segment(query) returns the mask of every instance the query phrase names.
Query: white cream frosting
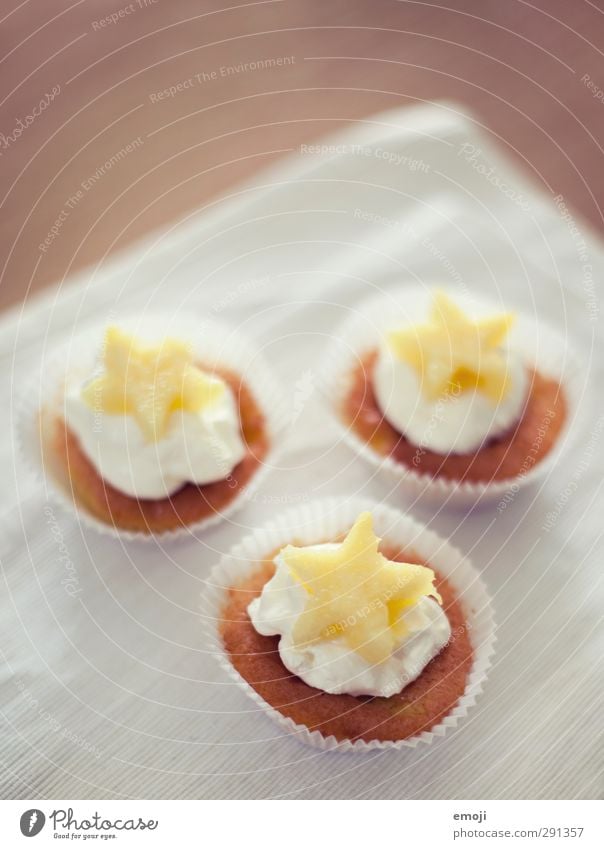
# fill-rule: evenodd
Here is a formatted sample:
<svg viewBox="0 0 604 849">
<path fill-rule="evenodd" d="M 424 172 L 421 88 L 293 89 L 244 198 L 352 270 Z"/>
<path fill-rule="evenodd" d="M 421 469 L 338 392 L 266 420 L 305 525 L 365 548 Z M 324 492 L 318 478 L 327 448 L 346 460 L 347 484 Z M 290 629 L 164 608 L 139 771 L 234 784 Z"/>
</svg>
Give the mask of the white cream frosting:
<svg viewBox="0 0 604 849">
<path fill-rule="evenodd" d="M 188 482 L 202 485 L 227 478 L 234 468 L 244 458 L 245 448 L 241 434 L 237 407 L 231 389 L 225 384 L 225 390 L 217 401 L 196 412 L 175 411 L 171 414 L 165 434 L 156 442 L 147 441 L 135 419 L 129 415 L 112 415 L 92 409 L 82 397 L 82 381 L 76 380 L 67 385 L 64 403 L 64 414 L 67 425 L 77 437 L 82 449 L 104 480 L 127 495 L 138 498 L 158 499 L 170 495 Z"/>
<path fill-rule="evenodd" d="M 292 575 L 281 554 L 274 559 L 276 570 L 273 578 L 265 584 L 261 595 L 248 605 L 248 612 L 255 629 L 262 635 L 280 635 L 279 654 L 286 668 L 310 685 L 328 693 L 388 697 L 400 691 L 419 676 L 427 664 L 439 653 L 449 640 L 451 632 L 450 625 L 446 615 L 438 603 L 429 597 L 424 597 L 402 614 L 408 629 L 391 656 L 384 662 L 372 665 L 359 654 L 351 649 L 341 637 L 330 638 L 299 648 L 292 643 L 292 630 L 295 621 L 304 609 L 308 596 L 306 590 Z M 338 544 L 321 544 L 308 549 L 336 548 Z"/>
<path fill-rule="evenodd" d="M 526 368 L 519 356 L 507 348 L 501 348 L 501 355 L 505 358 L 509 380 L 509 390 L 497 405 L 477 389 L 447 395 L 434 400 L 423 394 L 419 373 L 411 365 L 395 356 L 385 340 L 381 346 L 372 379 L 377 402 L 385 417 L 396 430 L 403 434 L 415 445 L 440 453 L 469 453 L 479 449 L 484 442 L 502 435 L 518 422 L 522 414 L 528 389 L 528 376 Z"/>
</svg>

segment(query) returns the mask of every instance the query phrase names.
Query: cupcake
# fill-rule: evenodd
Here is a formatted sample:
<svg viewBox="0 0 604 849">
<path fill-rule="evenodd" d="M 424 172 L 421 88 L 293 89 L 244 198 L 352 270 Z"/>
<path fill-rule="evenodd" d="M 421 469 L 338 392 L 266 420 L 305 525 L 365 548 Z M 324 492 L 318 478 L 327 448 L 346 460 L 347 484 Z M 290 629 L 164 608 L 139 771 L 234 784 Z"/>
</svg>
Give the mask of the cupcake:
<svg viewBox="0 0 604 849">
<path fill-rule="evenodd" d="M 275 391 L 260 364 L 250 369 L 250 358 L 238 357 L 246 366 L 246 376 L 230 362 L 223 362 L 209 339 L 225 338 L 225 330 L 184 321 L 176 324 L 181 334 L 166 333 L 163 320 L 148 318 L 142 322 L 124 321 L 75 340 L 67 354 L 59 357 L 59 376 L 54 396 L 42 404 L 42 465 L 72 498 L 80 515 L 98 525 L 133 534 L 150 535 L 193 528 L 226 515 L 257 477 L 269 454 L 275 426 Z M 256 385 L 248 384 L 247 368 Z M 270 405 L 272 418 L 267 413 L 263 401 Z"/>
<path fill-rule="evenodd" d="M 415 320 L 392 321 L 393 305 L 377 301 L 366 315 L 374 318 L 373 334 L 346 364 L 340 363 L 337 380 L 345 389 L 338 394 L 338 415 L 355 445 L 367 457 L 400 477 L 412 480 L 417 492 L 432 488 L 444 495 L 459 494 L 473 496 L 499 493 L 536 473 L 557 447 L 568 420 L 568 399 L 557 366 L 567 346 L 554 341 L 551 333 L 521 321 L 512 313 L 493 313 L 480 304 L 477 312 L 461 306 L 442 290 L 429 294 L 412 292 L 400 301 L 405 313 L 413 313 Z M 540 359 L 547 362 L 545 370 L 530 347 L 540 343 Z"/>
<path fill-rule="evenodd" d="M 338 747 L 359 749 L 411 745 L 440 736 L 464 715 L 478 692 L 487 669 L 493 641 L 490 602 L 470 564 L 451 546 L 404 516 L 380 505 L 358 512 L 358 506 L 320 502 L 309 509 L 257 532 L 226 556 L 212 575 L 205 616 L 215 625 L 214 649 L 238 682 L 285 729 L 322 748 Z"/>
</svg>

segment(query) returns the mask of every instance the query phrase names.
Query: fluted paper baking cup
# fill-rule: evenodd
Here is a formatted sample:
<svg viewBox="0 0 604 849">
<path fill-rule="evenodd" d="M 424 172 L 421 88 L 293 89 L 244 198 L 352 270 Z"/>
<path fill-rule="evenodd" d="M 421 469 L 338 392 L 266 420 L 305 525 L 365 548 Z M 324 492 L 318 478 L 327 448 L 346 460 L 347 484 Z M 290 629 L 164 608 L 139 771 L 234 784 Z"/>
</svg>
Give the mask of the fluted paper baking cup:
<svg viewBox="0 0 604 849">
<path fill-rule="evenodd" d="M 83 525 L 100 533 L 125 540 L 155 540 L 168 541 L 200 532 L 227 518 L 250 499 L 274 464 L 290 417 L 283 400 L 284 394 L 268 366 L 254 346 L 228 326 L 190 314 L 165 316 L 145 314 L 141 317 L 127 316 L 115 322 L 120 327 L 136 333 L 142 327 L 146 336 L 155 337 L 165 335 L 190 341 L 198 358 L 210 372 L 213 367 L 226 367 L 240 374 L 264 414 L 269 440 L 268 452 L 245 487 L 221 510 L 201 520 L 175 529 L 158 532 L 148 532 L 127 530 L 101 520 L 80 503 L 72 490 L 68 476 L 47 445 L 49 429 L 63 413 L 64 388 L 68 379 L 84 379 L 90 376 L 98 362 L 98 357 L 107 323 L 92 325 L 78 332 L 66 343 L 50 351 L 26 388 L 20 401 L 16 418 L 18 443 L 25 461 L 43 480 L 49 498 L 71 513 Z"/>
<path fill-rule="evenodd" d="M 322 388 L 343 440 L 360 456 L 388 478 L 406 491 L 410 497 L 458 507 L 467 507 L 505 497 L 509 493 L 515 494 L 520 488 L 544 478 L 579 431 L 577 421 L 582 383 L 581 359 L 572 349 L 567 340 L 553 329 L 524 315 L 518 314 L 508 338 L 508 346 L 520 354 L 526 366 L 535 367 L 541 375 L 558 380 L 562 386 L 567 407 L 565 420 L 555 444 L 547 454 L 521 474 L 510 478 L 479 482 L 463 482 L 419 471 L 375 450 L 345 421 L 341 413 L 342 403 L 350 386 L 350 378 L 360 359 L 379 346 L 385 331 L 394 326 L 425 321 L 435 289 L 447 289 L 439 283 L 406 287 L 399 294 L 373 297 L 357 306 L 352 317 L 337 330 L 326 359 Z M 451 292 L 454 300 L 477 315 L 492 314 L 498 306 L 473 296 L 460 296 L 458 292 Z"/>
<path fill-rule="evenodd" d="M 286 732 L 302 742 L 323 750 L 364 752 L 375 749 L 402 749 L 431 743 L 436 739 L 442 737 L 465 717 L 481 692 L 490 666 L 496 637 L 492 604 L 484 584 L 468 559 L 449 543 L 408 516 L 386 505 L 359 499 L 347 500 L 343 497 L 317 501 L 287 512 L 250 534 L 225 554 L 211 573 L 201 601 L 201 612 L 207 639 L 205 650 L 213 654 L 232 680 L 272 719 Z M 448 715 L 429 730 L 405 739 L 388 741 L 340 740 L 296 723 L 268 704 L 234 667 L 224 646 L 220 629 L 229 589 L 238 586 L 257 571 L 260 562 L 277 549 L 295 540 L 299 546 L 337 538 L 348 530 L 363 510 L 372 512 L 376 534 L 389 544 L 404 547 L 428 562 L 454 589 L 463 608 L 474 653 L 473 663 L 464 694 Z"/>
</svg>

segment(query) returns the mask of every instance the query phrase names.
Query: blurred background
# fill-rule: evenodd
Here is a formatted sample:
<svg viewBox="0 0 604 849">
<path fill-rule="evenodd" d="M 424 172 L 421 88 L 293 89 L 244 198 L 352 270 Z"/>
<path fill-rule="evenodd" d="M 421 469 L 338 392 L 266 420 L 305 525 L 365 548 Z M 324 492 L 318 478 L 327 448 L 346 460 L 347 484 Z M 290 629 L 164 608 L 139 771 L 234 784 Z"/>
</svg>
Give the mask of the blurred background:
<svg viewBox="0 0 604 849">
<path fill-rule="evenodd" d="M 439 5 L 418 0 L 263 0 L 227 6 L 207 0 L 4 0 L 1 13 L 0 194 L 2 201 L 0 253 L 0 308 L 17 305 L 45 287 L 61 284 L 73 271 L 95 264 L 153 230 L 160 229 L 209 204 L 280 157 L 340 127 L 387 108 L 437 99 L 453 99 L 468 109 L 515 161 L 553 195 L 563 194 L 568 205 L 602 231 L 602 141 L 604 125 L 604 3 L 585 0 L 445 0 Z"/>
</svg>

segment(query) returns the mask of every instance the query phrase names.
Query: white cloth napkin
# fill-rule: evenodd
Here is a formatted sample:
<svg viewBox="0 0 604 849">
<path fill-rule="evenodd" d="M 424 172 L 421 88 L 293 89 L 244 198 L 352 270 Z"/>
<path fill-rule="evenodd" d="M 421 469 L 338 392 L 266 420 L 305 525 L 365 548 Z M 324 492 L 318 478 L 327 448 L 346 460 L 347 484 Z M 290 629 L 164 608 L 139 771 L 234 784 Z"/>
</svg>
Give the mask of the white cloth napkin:
<svg viewBox="0 0 604 849">
<path fill-rule="evenodd" d="M 441 104 L 380 114 L 327 141 L 325 152 L 296 151 L 280 165 L 167 233 L 160 234 L 0 320 L 2 469 L 0 550 L 4 581 L 0 622 L 2 722 L 0 792 L 4 798 L 232 798 L 289 796 L 303 798 L 566 798 L 599 796 L 602 681 L 597 666 L 603 653 L 601 551 L 603 450 L 601 281 L 604 275 L 604 251 L 588 228 L 526 180 L 452 104 Z M 584 407 L 576 426 L 582 435 L 540 488 L 520 493 L 501 513 L 494 507 L 466 515 L 412 506 L 413 513 L 471 556 L 494 597 L 498 624 L 497 654 L 484 694 L 461 728 L 427 749 L 357 756 L 315 752 L 286 737 L 232 684 L 204 651 L 197 604 L 212 565 L 240 536 L 284 507 L 326 494 L 363 494 L 408 510 L 410 505 L 337 441 L 318 389 L 325 350 L 338 325 L 366 296 L 420 280 L 475 291 L 555 325 L 585 359 Z M 122 544 L 86 532 L 49 502 L 46 489 L 16 454 L 12 430 L 16 400 L 29 372 L 76 328 L 126 310 L 182 308 L 232 323 L 262 346 L 291 399 L 293 425 L 281 467 L 273 471 L 252 504 L 202 538 L 170 547 Z"/>
</svg>

